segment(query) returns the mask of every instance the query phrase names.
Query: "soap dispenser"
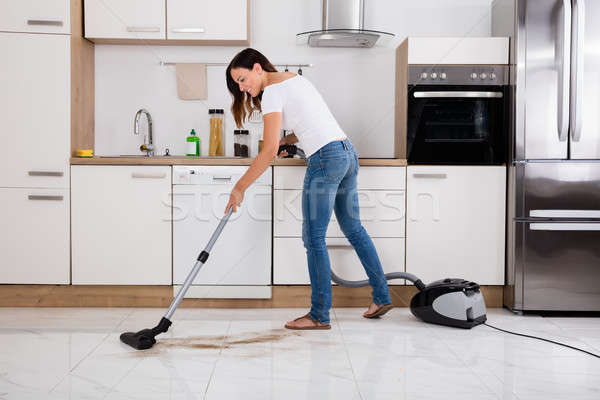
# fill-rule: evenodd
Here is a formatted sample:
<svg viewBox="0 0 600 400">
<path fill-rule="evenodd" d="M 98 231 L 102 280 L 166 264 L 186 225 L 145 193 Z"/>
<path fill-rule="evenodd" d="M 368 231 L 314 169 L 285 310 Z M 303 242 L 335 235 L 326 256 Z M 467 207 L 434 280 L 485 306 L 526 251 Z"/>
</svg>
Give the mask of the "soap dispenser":
<svg viewBox="0 0 600 400">
<path fill-rule="evenodd" d="M 190 136 L 187 137 L 187 151 L 186 156 L 200 156 L 200 142 L 199 138 L 196 134 L 194 129 L 192 129 L 190 133 Z"/>
</svg>

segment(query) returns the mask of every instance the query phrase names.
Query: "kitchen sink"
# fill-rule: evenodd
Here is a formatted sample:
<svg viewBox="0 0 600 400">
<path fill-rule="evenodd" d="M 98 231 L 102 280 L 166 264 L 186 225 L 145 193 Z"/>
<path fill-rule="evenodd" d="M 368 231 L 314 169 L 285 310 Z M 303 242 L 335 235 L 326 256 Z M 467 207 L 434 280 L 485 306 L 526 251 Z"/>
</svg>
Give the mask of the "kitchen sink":
<svg viewBox="0 0 600 400">
<path fill-rule="evenodd" d="M 161 156 L 150 156 L 138 154 L 136 155 L 102 155 L 98 157 L 103 158 L 150 158 L 163 157 Z"/>
</svg>

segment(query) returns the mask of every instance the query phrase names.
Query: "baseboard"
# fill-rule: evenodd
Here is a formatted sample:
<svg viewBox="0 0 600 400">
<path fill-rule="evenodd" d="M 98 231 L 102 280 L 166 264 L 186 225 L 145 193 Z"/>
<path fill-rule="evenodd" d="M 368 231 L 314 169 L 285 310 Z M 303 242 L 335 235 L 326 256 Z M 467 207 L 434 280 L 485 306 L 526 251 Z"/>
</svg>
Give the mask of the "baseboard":
<svg viewBox="0 0 600 400">
<path fill-rule="evenodd" d="M 93 285 L 0 285 L 0 307 L 154 307 L 165 308 L 169 306 L 173 298 L 173 286 L 115 286 Z M 272 286 L 272 299 L 208 299 L 184 298 L 180 307 L 201 308 L 306 308 L 310 306 L 310 285 L 299 285 L 281 286 Z M 355 289 L 333 286 L 333 307 L 367 307 L 371 300 L 371 287 L 366 287 Z M 409 307 L 411 297 L 418 291 L 414 286 L 389 285 L 389 291 L 394 305 L 400 307 Z M 503 307 L 503 286 L 482 286 L 481 290 L 488 308 Z"/>
</svg>

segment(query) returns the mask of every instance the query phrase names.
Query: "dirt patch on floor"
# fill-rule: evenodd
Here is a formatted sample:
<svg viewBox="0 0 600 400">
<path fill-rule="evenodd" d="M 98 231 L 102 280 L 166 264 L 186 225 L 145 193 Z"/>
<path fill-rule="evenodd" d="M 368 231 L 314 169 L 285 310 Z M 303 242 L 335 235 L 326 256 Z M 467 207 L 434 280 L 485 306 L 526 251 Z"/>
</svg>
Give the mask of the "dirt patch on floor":
<svg viewBox="0 0 600 400">
<path fill-rule="evenodd" d="M 184 338 L 164 338 L 156 345 L 162 347 L 171 348 L 175 347 L 180 348 L 209 349 L 215 349 L 230 348 L 239 345 L 245 345 L 250 344 L 278 342 L 292 336 L 298 336 L 300 332 L 293 332 L 283 329 L 276 329 L 265 332 L 253 332 L 243 333 L 226 336 L 199 336 Z"/>
<path fill-rule="evenodd" d="M 127 354 L 138 356 L 160 355 L 162 351 L 168 349 L 186 349 L 205 350 L 226 349 L 261 343 L 273 343 L 280 342 L 290 337 L 301 336 L 301 332 L 292 331 L 285 329 L 272 329 L 272 330 L 261 332 L 246 332 L 229 335 L 209 336 L 197 336 L 182 338 L 157 338 L 157 342 L 152 348 L 147 350 L 129 353 Z"/>
</svg>

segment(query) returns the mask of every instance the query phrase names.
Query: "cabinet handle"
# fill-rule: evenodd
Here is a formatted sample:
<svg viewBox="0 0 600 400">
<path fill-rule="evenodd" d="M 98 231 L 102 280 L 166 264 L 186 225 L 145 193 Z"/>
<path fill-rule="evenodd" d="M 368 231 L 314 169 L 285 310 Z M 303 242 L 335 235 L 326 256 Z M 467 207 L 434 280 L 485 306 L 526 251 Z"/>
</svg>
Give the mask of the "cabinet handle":
<svg viewBox="0 0 600 400">
<path fill-rule="evenodd" d="M 162 179 L 166 177 L 165 173 L 154 174 L 150 173 L 145 173 L 133 172 L 131 175 L 132 178 L 137 179 Z"/>
<path fill-rule="evenodd" d="M 326 244 L 326 248 L 329 249 L 333 250 L 336 249 L 353 249 L 352 245 L 348 244 L 343 244 L 333 245 Z"/>
<path fill-rule="evenodd" d="M 447 174 L 443 173 L 414 173 L 413 176 L 414 178 L 423 179 L 445 179 L 447 178 Z"/>
<path fill-rule="evenodd" d="M 143 27 L 127 26 L 126 28 L 127 32 L 147 32 L 145 33 L 154 32 L 160 32 L 162 28 L 158 27 Z"/>
<path fill-rule="evenodd" d="M 65 174 L 64 173 L 60 171 L 28 171 L 28 175 L 31 176 L 44 176 L 57 177 L 61 177 Z"/>
<path fill-rule="evenodd" d="M 61 20 L 42 20 L 28 19 L 27 21 L 27 25 L 42 26 L 63 26 L 63 21 Z"/>
<path fill-rule="evenodd" d="M 213 181 L 220 181 L 218 180 L 225 181 L 231 181 L 232 179 L 232 177 L 230 176 L 221 176 L 223 177 L 217 176 L 213 176 Z"/>
<path fill-rule="evenodd" d="M 58 201 L 62 201 L 64 197 L 61 195 L 28 195 L 28 200 L 47 200 Z"/>
<path fill-rule="evenodd" d="M 175 28 L 170 30 L 172 31 L 170 32 L 177 33 L 204 33 L 206 29 L 202 28 Z"/>
</svg>

